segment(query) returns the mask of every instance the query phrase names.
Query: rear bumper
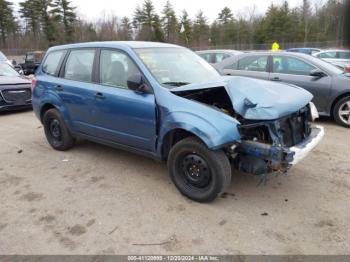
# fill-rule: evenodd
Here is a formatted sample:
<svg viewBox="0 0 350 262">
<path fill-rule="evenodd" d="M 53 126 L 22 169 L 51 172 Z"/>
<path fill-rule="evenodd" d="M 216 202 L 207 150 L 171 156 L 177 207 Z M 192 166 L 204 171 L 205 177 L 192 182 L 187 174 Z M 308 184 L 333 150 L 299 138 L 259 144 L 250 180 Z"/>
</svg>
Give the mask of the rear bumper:
<svg viewBox="0 0 350 262">
<path fill-rule="evenodd" d="M 290 148 L 290 152 L 291 151 L 293 155 L 293 159 L 290 163 L 291 165 L 295 165 L 296 164 L 306 157 L 310 152 L 313 149 L 317 146 L 324 136 L 324 128 L 321 126 L 313 126 L 312 129 L 310 136 L 301 143 L 295 146 Z"/>
</svg>

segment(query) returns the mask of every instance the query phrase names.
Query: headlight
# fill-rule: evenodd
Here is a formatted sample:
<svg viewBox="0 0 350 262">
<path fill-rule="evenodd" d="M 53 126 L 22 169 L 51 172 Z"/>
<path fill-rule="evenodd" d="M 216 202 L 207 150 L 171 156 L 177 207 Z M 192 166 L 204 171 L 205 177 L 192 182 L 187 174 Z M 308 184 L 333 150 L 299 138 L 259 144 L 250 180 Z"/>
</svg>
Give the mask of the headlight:
<svg viewBox="0 0 350 262">
<path fill-rule="evenodd" d="M 319 114 L 317 109 L 313 102 L 310 102 L 309 104 L 311 116 L 311 120 L 314 121 L 318 118 L 319 118 Z"/>
</svg>

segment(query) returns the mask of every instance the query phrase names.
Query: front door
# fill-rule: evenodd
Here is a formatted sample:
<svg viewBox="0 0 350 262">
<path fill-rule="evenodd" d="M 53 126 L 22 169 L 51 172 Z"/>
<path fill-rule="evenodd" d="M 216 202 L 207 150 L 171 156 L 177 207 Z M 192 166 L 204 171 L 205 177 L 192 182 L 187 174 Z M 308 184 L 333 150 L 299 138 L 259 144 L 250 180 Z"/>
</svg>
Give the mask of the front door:
<svg viewBox="0 0 350 262">
<path fill-rule="evenodd" d="M 280 81 L 293 84 L 303 88 L 309 91 L 314 96 L 313 100 L 319 112 L 326 112 L 327 108 L 327 103 L 331 85 L 331 76 L 318 77 L 310 76 L 310 72 L 316 68 L 315 66 L 303 60 L 294 57 L 274 55 L 272 61 L 272 71 L 270 75 L 270 81 Z"/>
<path fill-rule="evenodd" d="M 94 102 L 95 120 L 98 131 L 98 135 L 103 139 L 144 150 L 153 151 L 154 149 L 156 134 L 156 107 L 154 94 L 152 92 L 142 93 L 128 89 L 127 84 L 127 80 L 129 76 L 138 74 L 141 75 L 140 71 L 127 54 L 117 50 L 107 50 L 101 50 L 100 57 L 100 63 L 99 74 L 100 82 L 97 87 L 97 91 Z"/>
</svg>

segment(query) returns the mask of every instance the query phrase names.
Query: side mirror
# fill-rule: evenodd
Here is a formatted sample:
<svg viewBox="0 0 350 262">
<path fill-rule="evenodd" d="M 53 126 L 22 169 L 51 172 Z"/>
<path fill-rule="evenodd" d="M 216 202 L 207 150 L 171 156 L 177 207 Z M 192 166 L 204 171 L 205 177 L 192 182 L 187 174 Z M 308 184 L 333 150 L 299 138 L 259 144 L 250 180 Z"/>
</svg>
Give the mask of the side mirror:
<svg viewBox="0 0 350 262">
<path fill-rule="evenodd" d="M 13 58 L 12 63 L 12 65 L 15 66 L 17 65 L 16 59 L 15 61 Z"/>
<path fill-rule="evenodd" d="M 145 86 L 143 78 L 140 74 L 136 74 L 128 77 L 127 81 L 127 85 L 129 89 L 138 92 L 145 92 L 146 90 L 146 84 Z"/>
<path fill-rule="evenodd" d="M 311 70 L 309 75 L 311 76 L 320 78 L 326 76 L 326 74 L 322 71 L 319 69 L 314 69 L 312 70 Z"/>
</svg>

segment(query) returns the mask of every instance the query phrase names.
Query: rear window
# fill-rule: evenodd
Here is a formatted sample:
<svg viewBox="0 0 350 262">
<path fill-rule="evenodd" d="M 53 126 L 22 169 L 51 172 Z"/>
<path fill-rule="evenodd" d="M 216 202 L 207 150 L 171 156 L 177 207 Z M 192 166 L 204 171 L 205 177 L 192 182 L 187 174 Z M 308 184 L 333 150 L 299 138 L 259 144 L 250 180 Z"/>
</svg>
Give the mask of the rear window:
<svg viewBox="0 0 350 262">
<path fill-rule="evenodd" d="M 267 63 L 268 59 L 268 56 L 264 55 L 260 56 L 250 56 L 244 57 L 238 61 L 238 70 L 253 71 L 266 72 Z"/>
<path fill-rule="evenodd" d="M 65 53 L 64 49 L 60 51 L 56 51 L 49 53 L 43 65 L 43 72 L 44 72 L 50 75 L 55 75 L 58 69 L 58 67 Z"/>
</svg>

